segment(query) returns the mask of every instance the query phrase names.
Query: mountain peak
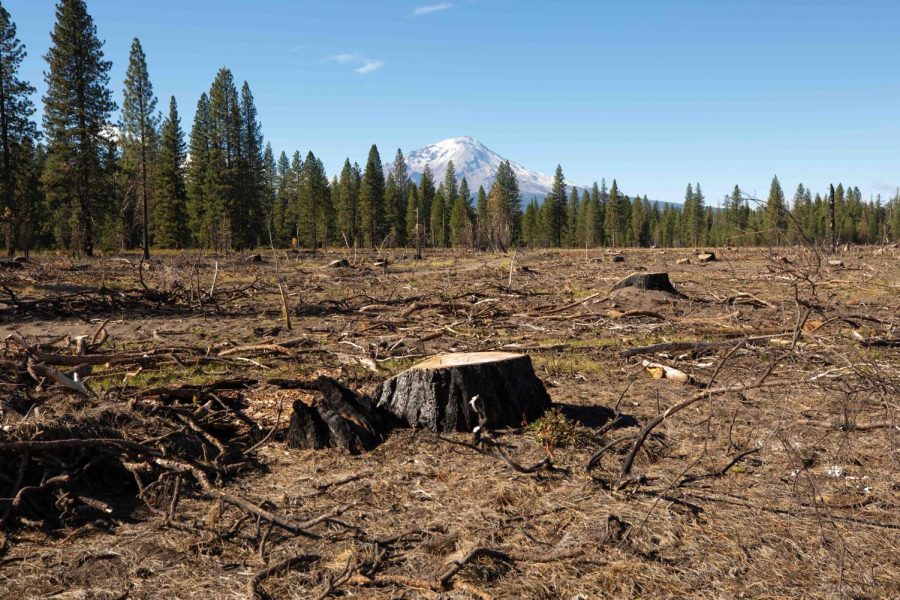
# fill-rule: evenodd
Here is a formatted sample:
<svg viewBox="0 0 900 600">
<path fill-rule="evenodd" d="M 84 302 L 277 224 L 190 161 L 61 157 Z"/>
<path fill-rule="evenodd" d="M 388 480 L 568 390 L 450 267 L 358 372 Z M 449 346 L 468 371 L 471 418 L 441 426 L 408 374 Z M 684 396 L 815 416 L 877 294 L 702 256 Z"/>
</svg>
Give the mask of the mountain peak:
<svg viewBox="0 0 900 600">
<path fill-rule="evenodd" d="M 458 180 L 466 178 L 470 189 L 474 191 L 481 187 L 488 191 L 493 183 L 499 166 L 507 160 L 488 148 L 482 143 L 472 136 L 462 136 L 443 140 L 410 152 L 406 158 L 411 178 L 418 183 L 426 166 L 430 167 L 437 185 L 443 180 L 449 163 L 453 161 Z M 527 200 L 534 196 L 542 197 L 548 193 L 552 186 L 552 178 L 544 174 L 529 170 L 516 163 L 509 161 L 517 177 L 523 200 Z"/>
</svg>

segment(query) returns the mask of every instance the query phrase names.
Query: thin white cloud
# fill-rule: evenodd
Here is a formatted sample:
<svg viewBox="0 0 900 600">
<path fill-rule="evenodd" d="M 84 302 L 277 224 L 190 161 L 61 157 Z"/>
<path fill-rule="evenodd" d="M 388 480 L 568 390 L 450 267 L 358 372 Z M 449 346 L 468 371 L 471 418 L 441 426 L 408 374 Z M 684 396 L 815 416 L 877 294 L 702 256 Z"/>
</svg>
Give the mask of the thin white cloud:
<svg viewBox="0 0 900 600">
<path fill-rule="evenodd" d="M 450 9 L 453 5 L 448 2 L 421 6 L 414 9 L 411 16 L 417 17 L 418 16 L 422 16 Z"/>
<path fill-rule="evenodd" d="M 358 54 L 348 53 L 343 53 L 325 57 L 320 62 L 331 62 L 343 64 L 347 64 L 352 63 L 358 65 L 352 70 L 361 75 L 366 75 L 378 70 L 384 66 L 384 61 L 370 58 Z"/>
<path fill-rule="evenodd" d="M 355 54 L 337 54 L 326 57 L 321 60 L 324 62 L 332 62 L 345 63 L 349 62 L 358 61 L 362 58 Z"/>
<path fill-rule="evenodd" d="M 373 72 L 383 67 L 384 63 L 380 60 L 376 60 L 366 59 L 361 66 L 353 70 L 358 74 L 365 75 Z"/>
<path fill-rule="evenodd" d="M 307 44 L 297 44 L 289 49 L 289 53 L 295 53 L 307 47 Z"/>
</svg>

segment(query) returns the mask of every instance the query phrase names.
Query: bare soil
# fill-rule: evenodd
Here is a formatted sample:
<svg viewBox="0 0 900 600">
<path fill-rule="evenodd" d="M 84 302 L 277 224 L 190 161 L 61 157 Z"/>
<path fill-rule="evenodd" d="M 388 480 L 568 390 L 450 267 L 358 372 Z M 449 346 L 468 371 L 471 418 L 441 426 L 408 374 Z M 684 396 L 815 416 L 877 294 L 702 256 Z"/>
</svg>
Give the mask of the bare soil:
<svg viewBox="0 0 900 600">
<path fill-rule="evenodd" d="M 83 260 L 40 255 L 20 269 L 0 270 L 0 334 L 6 341 L 0 364 L 0 598 L 563 598 L 899 598 L 900 579 L 900 249 L 849 248 L 837 268 L 811 249 L 716 249 L 717 262 L 676 265 L 691 250 L 625 250 L 620 264 L 604 251 L 519 251 L 514 255 L 432 252 L 422 262 L 396 251 L 378 268 L 371 255 L 349 251 L 261 252 L 261 262 L 239 255 L 161 254 L 143 265 L 134 254 Z M 289 449 L 284 440 L 293 400 L 315 401 L 306 383 L 324 374 L 365 395 L 381 381 L 436 353 L 474 351 L 528 353 L 556 408 L 538 424 L 493 433 L 487 445 L 469 435 L 395 429 L 374 451 L 352 456 L 336 450 Z M 666 271 L 682 296 L 612 287 L 630 273 Z M 89 388 L 84 395 L 27 371 L 45 361 Z M 121 441 L 51 452 L 39 445 L 17 450 L 9 443 L 112 439 Z M 644 367 L 644 358 L 686 372 L 695 383 L 680 384 Z M 270 520 L 271 514 L 291 524 L 293 531 Z M 79 367 L 78 353 L 97 359 Z M 47 482 L 65 472 L 72 482 Z M 350 267 L 328 267 L 342 257 Z M 290 322 L 283 319 L 282 289 Z"/>
</svg>

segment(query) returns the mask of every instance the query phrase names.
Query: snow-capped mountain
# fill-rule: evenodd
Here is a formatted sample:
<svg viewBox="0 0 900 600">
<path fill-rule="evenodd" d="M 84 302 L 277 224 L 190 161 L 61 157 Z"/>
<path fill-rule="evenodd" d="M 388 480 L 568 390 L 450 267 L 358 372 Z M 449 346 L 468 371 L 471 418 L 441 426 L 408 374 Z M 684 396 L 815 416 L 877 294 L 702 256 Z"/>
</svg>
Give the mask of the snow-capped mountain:
<svg viewBox="0 0 900 600">
<path fill-rule="evenodd" d="M 458 181 L 465 177 L 473 196 L 481 185 L 489 193 L 500 164 L 506 160 L 471 136 L 446 139 L 411 152 L 405 158 L 412 179 L 418 184 L 426 165 L 430 166 L 437 187 L 443 179 L 449 162 L 453 161 Z M 528 202 L 533 195 L 541 199 L 552 189 L 552 177 L 526 168 L 514 162 L 509 161 L 517 178 L 523 202 Z M 390 169 L 390 165 L 386 165 L 386 170 Z"/>
</svg>

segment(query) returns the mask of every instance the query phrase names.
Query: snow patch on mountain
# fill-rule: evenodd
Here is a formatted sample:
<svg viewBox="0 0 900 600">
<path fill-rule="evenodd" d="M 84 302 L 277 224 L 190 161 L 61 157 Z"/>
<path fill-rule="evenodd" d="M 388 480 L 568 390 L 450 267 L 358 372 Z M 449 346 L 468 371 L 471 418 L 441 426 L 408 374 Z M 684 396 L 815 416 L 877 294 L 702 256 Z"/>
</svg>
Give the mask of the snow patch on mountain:
<svg viewBox="0 0 900 600">
<path fill-rule="evenodd" d="M 437 187 L 443 179 L 449 163 L 452 159 L 459 180 L 465 177 L 473 196 L 481 185 L 488 193 L 495 179 L 498 168 L 505 159 L 474 138 L 469 136 L 446 139 L 411 152 L 405 157 L 410 174 L 410 178 L 418 184 L 426 165 L 430 167 Z M 553 177 L 526 168 L 510 160 L 511 166 L 517 178 L 522 199 L 527 202 L 533 195 L 541 199 L 551 191 L 553 181 Z"/>
</svg>

